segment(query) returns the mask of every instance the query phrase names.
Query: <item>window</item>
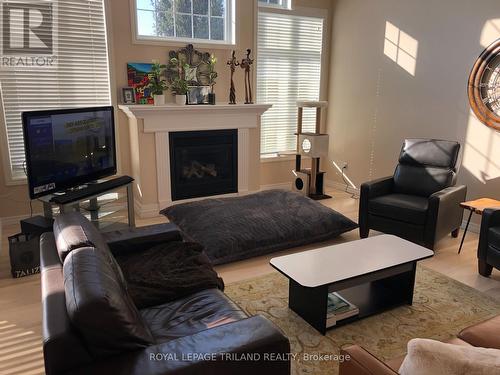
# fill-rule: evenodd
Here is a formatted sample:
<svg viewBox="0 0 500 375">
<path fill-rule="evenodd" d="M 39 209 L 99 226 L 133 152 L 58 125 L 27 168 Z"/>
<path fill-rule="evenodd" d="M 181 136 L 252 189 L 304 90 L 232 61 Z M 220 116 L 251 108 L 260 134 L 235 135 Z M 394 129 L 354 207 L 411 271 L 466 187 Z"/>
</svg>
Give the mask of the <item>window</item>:
<svg viewBox="0 0 500 375">
<path fill-rule="evenodd" d="M 54 46 L 55 63 L 51 66 L 13 66 L 0 69 L 1 98 L 3 103 L 6 134 L 7 134 L 8 151 L 5 156 L 9 159 L 12 180 L 24 178 L 24 147 L 22 130 L 21 113 L 25 111 L 64 108 L 102 106 L 111 104 L 106 32 L 103 0 L 66 0 L 53 2 L 55 13 L 53 27 L 57 35 Z"/>
<path fill-rule="evenodd" d="M 261 151 L 262 155 L 294 151 L 296 147 L 297 105 L 296 100 L 319 100 L 321 75 L 322 50 L 323 38 L 323 18 L 286 15 L 269 12 L 259 12 L 258 23 L 258 30 L 257 99 L 259 103 L 273 103 L 273 107 L 262 116 L 261 129 Z M 315 112 L 305 110 L 303 117 L 304 131 L 315 131 Z"/>
<path fill-rule="evenodd" d="M 137 40 L 191 40 L 208 41 L 218 43 L 232 43 L 232 4 L 233 0 L 136 0 Z"/>
<path fill-rule="evenodd" d="M 278 8 L 291 9 L 291 0 L 259 0 L 259 5 L 262 6 L 266 6 Z"/>
</svg>

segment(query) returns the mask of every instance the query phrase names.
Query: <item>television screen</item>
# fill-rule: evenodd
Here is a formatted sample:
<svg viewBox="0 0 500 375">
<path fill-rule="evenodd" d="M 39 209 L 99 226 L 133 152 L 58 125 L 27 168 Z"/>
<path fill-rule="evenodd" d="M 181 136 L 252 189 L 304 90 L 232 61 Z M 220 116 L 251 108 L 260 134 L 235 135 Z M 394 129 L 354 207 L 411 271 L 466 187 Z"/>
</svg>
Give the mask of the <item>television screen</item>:
<svg viewBox="0 0 500 375">
<path fill-rule="evenodd" d="M 26 165 L 31 199 L 77 186 L 107 176 L 116 174 L 116 160 L 113 106 L 85 108 L 28 112 L 22 113 L 26 160 Z"/>
</svg>

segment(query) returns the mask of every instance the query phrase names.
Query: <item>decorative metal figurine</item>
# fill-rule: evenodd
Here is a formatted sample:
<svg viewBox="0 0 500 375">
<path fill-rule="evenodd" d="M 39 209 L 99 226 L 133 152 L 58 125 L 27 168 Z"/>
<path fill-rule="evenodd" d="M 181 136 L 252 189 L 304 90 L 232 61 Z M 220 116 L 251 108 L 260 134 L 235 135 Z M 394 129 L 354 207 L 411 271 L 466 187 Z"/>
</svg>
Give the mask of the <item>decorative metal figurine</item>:
<svg viewBox="0 0 500 375">
<path fill-rule="evenodd" d="M 231 83 L 230 87 L 229 104 L 236 104 L 236 92 L 234 82 L 234 74 L 237 66 L 241 65 L 240 64 L 237 60 L 235 56 L 235 52 L 233 49 L 231 59 L 227 61 L 227 65 L 230 66 L 231 74 Z"/>
<path fill-rule="evenodd" d="M 253 104 L 252 90 L 251 85 L 251 67 L 253 63 L 254 60 L 250 58 L 251 50 L 252 49 L 247 49 L 247 53 L 245 58 L 241 60 L 241 65 L 240 63 L 241 68 L 245 70 L 245 104 Z"/>
</svg>

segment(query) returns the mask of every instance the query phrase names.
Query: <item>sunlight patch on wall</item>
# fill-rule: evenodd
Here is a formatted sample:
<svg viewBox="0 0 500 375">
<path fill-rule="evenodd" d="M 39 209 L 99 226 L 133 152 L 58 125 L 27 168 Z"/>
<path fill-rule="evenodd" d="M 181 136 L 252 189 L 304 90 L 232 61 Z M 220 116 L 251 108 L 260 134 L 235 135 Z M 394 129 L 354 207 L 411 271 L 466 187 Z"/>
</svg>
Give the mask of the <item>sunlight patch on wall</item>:
<svg viewBox="0 0 500 375">
<path fill-rule="evenodd" d="M 386 21 L 386 26 L 384 46 L 384 54 L 406 71 L 411 75 L 415 76 L 417 56 L 418 52 L 418 41 L 406 33 L 402 31 L 390 22 Z"/>
<path fill-rule="evenodd" d="M 469 117 L 462 164 L 476 179 L 485 184 L 489 181 L 500 178 L 500 133 L 482 124 L 471 111 Z"/>
<path fill-rule="evenodd" d="M 497 39 L 500 38 L 500 18 L 488 20 L 485 24 L 481 33 L 480 42 L 481 46 L 485 48 L 487 47 Z"/>
</svg>

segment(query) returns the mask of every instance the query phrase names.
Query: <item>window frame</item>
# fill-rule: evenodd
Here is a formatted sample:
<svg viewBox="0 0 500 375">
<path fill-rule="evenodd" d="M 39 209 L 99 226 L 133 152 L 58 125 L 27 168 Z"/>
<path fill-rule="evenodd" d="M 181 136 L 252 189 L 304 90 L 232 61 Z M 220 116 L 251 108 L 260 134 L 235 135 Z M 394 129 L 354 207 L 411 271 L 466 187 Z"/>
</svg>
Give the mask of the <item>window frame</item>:
<svg viewBox="0 0 500 375">
<path fill-rule="evenodd" d="M 328 9 L 307 7 L 295 7 L 292 9 L 287 9 L 280 7 L 260 5 L 258 0 L 256 0 L 255 15 L 255 29 L 258 34 L 258 12 L 263 12 L 294 16 L 315 17 L 323 19 L 322 51 L 319 96 L 319 101 L 327 101 L 329 82 L 329 70 L 330 48 L 329 39 L 327 38 L 330 33 L 330 13 Z M 286 152 L 266 153 L 260 152 L 260 163 L 279 162 L 288 162 L 295 159 L 295 153 L 291 154 Z M 254 82 L 255 92 L 257 92 L 258 49 L 257 37 L 256 35 L 254 44 L 255 58 L 255 67 Z M 323 112 L 321 120 L 321 125 L 324 130 L 326 125 L 327 115 Z M 259 149 L 261 140 L 259 138 Z"/>
<path fill-rule="evenodd" d="M 282 0 L 287 2 L 287 4 L 286 6 L 276 5 L 278 4 L 263 3 L 259 0 L 257 0 L 258 6 L 261 7 L 275 9 L 288 10 L 292 10 L 292 0 Z"/>
<path fill-rule="evenodd" d="M 225 23 L 226 40 L 215 40 L 195 38 L 162 37 L 160 36 L 143 36 L 138 34 L 137 0 L 129 0 L 131 17 L 132 33 L 132 44 L 140 44 L 164 46 L 184 46 L 187 44 L 195 44 L 201 48 L 213 47 L 230 49 L 236 47 L 236 23 L 235 19 L 236 9 L 236 5 L 235 0 L 227 0 Z"/>
</svg>

